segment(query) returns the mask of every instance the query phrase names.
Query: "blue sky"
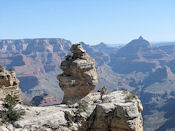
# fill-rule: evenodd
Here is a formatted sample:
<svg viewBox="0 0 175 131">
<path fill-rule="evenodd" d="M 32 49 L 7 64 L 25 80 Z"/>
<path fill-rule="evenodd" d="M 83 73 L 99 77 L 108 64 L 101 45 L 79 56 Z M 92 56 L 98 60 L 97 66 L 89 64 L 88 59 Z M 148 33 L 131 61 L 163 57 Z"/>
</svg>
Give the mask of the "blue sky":
<svg viewBox="0 0 175 131">
<path fill-rule="evenodd" d="M 98 44 L 99 42 L 103 42 L 113 44 L 122 43 L 126 43 L 135 38 L 141 35 L 146 39 L 150 41 L 175 41 L 175 0 L 0 0 L 0 39 L 12 39 L 35 38 L 63 38 L 76 42 L 83 41 L 88 44 Z"/>
</svg>

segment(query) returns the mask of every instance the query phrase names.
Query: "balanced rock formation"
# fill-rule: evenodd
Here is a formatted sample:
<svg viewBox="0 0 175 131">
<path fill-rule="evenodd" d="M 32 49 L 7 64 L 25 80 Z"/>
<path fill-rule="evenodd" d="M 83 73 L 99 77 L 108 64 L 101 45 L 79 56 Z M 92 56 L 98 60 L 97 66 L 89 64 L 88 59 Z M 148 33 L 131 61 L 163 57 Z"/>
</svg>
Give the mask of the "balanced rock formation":
<svg viewBox="0 0 175 131">
<path fill-rule="evenodd" d="M 141 113 L 143 109 L 142 105 L 138 97 L 134 97 L 131 93 L 124 91 L 118 91 L 109 93 L 103 96 L 101 101 L 101 96 L 100 92 L 92 93 L 88 94 L 87 96 L 82 99 L 82 101 L 86 101 L 88 106 L 84 111 L 80 112 L 79 109 L 82 108 L 77 102 L 73 105 L 69 105 L 61 104 L 56 106 L 40 107 L 34 107 L 21 105 L 17 105 L 17 108 L 22 108 L 26 112 L 22 119 L 16 122 L 11 125 L 10 131 L 15 130 L 21 131 L 26 130 L 26 131 L 31 130 L 64 131 L 143 131 L 143 125 L 142 117 Z M 2 128 L 8 128 L 9 130 L 9 125 L 4 124 Z"/>
<path fill-rule="evenodd" d="M 63 90 L 64 94 L 63 103 L 67 103 L 69 101 L 71 102 L 79 100 L 84 97 L 92 90 L 96 87 L 98 83 L 97 74 L 95 67 L 95 60 L 90 57 L 82 47 L 81 44 L 75 44 L 71 46 L 71 49 L 70 49 L 73 54 L 73 56 L 66 56 L 66 60 L 64 60 L 61 64 L 61 68 L 63 71 L 63 73 L 56 78 L 60 81 L 59 82 L 60 88 Z"/>
<path fill-rule="evenodd" d="M 0 99 L 1 99 L 5 98 L 8 94 L 16 98 L 16 99 L 20 104 L 21 102 L 21 91 L 19 87 L 19 81 L 16 77 L 16 73 L 12 70 L 10 71 L 6 70 L 2 67 L 0 67 Z"/>
</svg>

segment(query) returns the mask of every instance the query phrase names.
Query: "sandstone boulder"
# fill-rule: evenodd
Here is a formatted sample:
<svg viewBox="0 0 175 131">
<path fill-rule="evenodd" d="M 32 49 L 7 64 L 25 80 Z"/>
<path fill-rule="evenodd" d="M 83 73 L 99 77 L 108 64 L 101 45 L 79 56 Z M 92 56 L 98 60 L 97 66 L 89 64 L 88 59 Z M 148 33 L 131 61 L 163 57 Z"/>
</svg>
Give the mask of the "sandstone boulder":
<svg viewBox="0 0 175 131">
<path fill-rule="evenodd" d="M 6 95 L 10 94 L 11 96 L 15 97 L 18 102 L 20 103 L 21 101 L 21 91 L 19 87 L 19 81 L 16 77 L 16 73 L 15 72 L 11 70 L 11 71 L 6 70 L 2 67 L 0 67 L 0 99 L 2 99 L 6 97 Z"/>
<path fill-rule="evenodd" d="M 82 47 L 80 44 L 73 44 L 70 50 L 73 54 L 73 56 L 66 56 L 66 60 L 64 60 L 61 64 L 61 68 L 63 71 L 63 73 L 59 75 L 58 76 L 57 78 L 59 81 L 60 88 L 63 90 L 64 94 L 63 103 L 67 103 L 69 101 L 74 102 L 84 97 L 92 90 L 96 87 L 98 82 L 96 69 L 95 68 L 95 60 L 90 57 Z"/>
</svg>

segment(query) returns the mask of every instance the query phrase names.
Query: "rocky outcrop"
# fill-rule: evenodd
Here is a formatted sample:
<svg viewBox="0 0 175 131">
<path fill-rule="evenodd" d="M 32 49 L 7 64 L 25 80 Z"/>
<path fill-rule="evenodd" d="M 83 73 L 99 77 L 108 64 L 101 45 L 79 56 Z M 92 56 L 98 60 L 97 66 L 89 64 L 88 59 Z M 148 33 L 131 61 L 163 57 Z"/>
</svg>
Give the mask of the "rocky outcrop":
<svg viewBox="0 0 175 131">
<path fill-rule="evenodd" d="M 12 70 L 10 71 L 5 70 L 3 67 L 0 67 L 0 99 L 3 99 L 4 98 L 9 94 L 14 97 L 15 97 L 18 102 L 21 103 L 21 91 L 19 87 L 19 81 L 16 77 L 16 73 L 13 71 Z"/>
<path fill-rule="evenodd" d="M 92 90 L 96 87 L 98 82 L 96 69 L 95 68 L 95 63 L 94 59 L 91 58 L 82 47 L 80 44 L 73 44 L 70 50 L 73 54 L 73 56 L 66 56 L 66 60 L 64 60 L 61 64 L 61 68 L 63 71 L 63 73 L 57 77 L 59 81 L 60 88 L 63 90 L 64 94 L 63 103 L 67 103 L 69 101 L 75 101 L 79 100 L 85 96 Z"/>
<path fill-rule="evenodd" d="M 85 111 L 79 112 L 80 107 L 78 102 L 73 105 L 67 105 L 61 104 L 56 106 L 42 107 L 32 107 L 21 105 L 17 105 L 16 109 L 17 108 L 24 109 L 26 113 L 22 119 L 14 123 L 10 130 L 16 130 L 20 131 L 27 130 L 42 130 L 53 131 L 51 130 L 60 131 L 116 131 L 143 131 L 142 126 L 142 120 L 141 111 L 143 110 L 142 105 L 140 101 L 137 97 L 131 97 L 132 93 L 121 91 L 117 91 L 102 96 L 103 103 L 101 99 L 100 92 L 92 93 L 89 94 L 84 98 L 82 100 L 86 101 L 88 105 L 87 109 Z M 5 127 L 10 125 L 3 125 L 5 129 Z"/>
<path fill-rule="evenodd" d="M 139 99 L 131 93 L 123 91 L 117 91 L 119 92 L 114 92 L 107 95 L 105 95 L 102 97 L 103 101 L 103 103 L 97 104 L 91 115 L 89 116 L 87 120 L 81 128 L 80 127 L 81 131 L 127 131 L 143 131 L 143 127 L 142 124 L 143 124 L 141 112 L 143 109 L 142 105 Z"/>
</svg>

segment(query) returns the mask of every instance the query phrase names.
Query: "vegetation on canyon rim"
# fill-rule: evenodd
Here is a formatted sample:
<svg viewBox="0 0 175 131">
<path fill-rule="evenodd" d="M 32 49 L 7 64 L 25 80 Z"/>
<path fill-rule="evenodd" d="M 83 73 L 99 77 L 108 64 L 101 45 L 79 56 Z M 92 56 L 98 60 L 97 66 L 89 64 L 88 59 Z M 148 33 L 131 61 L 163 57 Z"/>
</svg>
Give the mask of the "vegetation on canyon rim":
<svg viewBox="0 0 175 131">
<path fill-rule="evenodd" d="M 17 103 L 16 99 L 10 95 L 7 95 L 3 101 L 2 107 L 4 108 L 0 111 L 0 116 L 2 124 L 3 123 L 12 123 L 20 119 L 25 113 L 25 111 L 21 109 L 16 109 L 15 107 Z"/>
</svg>

